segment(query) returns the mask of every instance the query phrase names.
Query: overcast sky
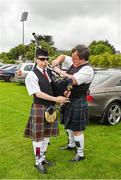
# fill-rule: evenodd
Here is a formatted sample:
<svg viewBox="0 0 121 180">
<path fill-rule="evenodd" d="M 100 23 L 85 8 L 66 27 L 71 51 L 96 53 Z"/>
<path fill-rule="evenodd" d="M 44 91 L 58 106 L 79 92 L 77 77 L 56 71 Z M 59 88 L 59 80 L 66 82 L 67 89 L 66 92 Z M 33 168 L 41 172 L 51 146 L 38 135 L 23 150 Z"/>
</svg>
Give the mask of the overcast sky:
<svg viewBox="0 0 121 180">
<path fill-rule="evenodd" d="M 98 41 L 99 40 L 108 40 L 116 49 L 121 51 L 121 0 L 0 0 L 0 52 L 4 51 L 6 52 L 17 45 L 22 43 L 22 22 L 20 21 L 22 12 L 27 11 L 28 13 L 28 18 L 25 24 L 25 44 L 29 44 L 31 39 L 33 39 L 32 32 L 39 34 L 45 35 L 49 35 L 53 36 L 53 39 L 55 43 L 55 47 L 59 49 L 70 49 L 77 44 L 83 44 L 88 45 L 94 40 Z"/>
</svg>

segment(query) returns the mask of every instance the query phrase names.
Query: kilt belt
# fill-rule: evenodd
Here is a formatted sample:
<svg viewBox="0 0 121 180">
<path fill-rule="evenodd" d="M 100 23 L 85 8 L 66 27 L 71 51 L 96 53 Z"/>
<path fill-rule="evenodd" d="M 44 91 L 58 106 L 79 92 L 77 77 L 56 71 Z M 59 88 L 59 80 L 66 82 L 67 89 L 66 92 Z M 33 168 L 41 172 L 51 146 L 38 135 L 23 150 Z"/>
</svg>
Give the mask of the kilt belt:
<svg viewBox="0 0 121 180">
<path fill-rule="evenodd" d="M 44 137 L 57 136 L 59 131 L 58 128 L 58 122 L 57 118 L 53 123 L 48 123 L 45 119 L 44 113 L 47 108 L 46 106 L 39 104 L 32 104 L 32 105 L 29 118 L 24 132 L 24 136 L 30 138 L 35 141 L 38 141 L 43 139 Z"/>
<path fill-rule="evenodd" d="M 71 99 L 71 102 L 66 104 L 65 107 L 63 107 L 61 120 L 64 125 L 65 125 L 65 129 L 69 129 L 75 131 L 80 131 L 85 130 L 86 126 L 88 122 L 88 105 L 85 97 L 80 97 L 82 98 L 75 98 Z"/>
</svg>

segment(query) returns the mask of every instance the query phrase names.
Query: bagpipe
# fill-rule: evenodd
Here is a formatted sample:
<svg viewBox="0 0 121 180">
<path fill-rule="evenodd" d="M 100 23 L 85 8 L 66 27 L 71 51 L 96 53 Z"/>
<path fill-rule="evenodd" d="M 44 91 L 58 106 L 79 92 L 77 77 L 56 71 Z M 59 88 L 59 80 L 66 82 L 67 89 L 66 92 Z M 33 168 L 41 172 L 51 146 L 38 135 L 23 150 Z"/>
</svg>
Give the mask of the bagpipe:
<svg viewBox="0 0 121 180">
<path fill-rule="evenodd" d="M 73 83 L 72 79 L 68 78 L 64 78 L 58 73 L 53 69 L 52 65 L 49 64 L 47 67 L 47 69 L 49 69 L 52 73 L 52 81 L 51 83 L 54 94 L 54 96 L 59 96 L 59 95 L 63 96 L 65 91 L 67 91 L 67 92 L 71 90 L 72 88 L 72 81 Z"/>
<path fill-rule="evenodd" d="M 51 71 L 52 77 L 52 81 L 51 83 L 54 94 L 54 96 L 64 96 L 64 92 L 67 91 L 67 92 L 71 90 L 72 88 L 72 81 L 73 83 L 72 79 L 68 78 L 65 78 L 61 77 L 61 75 L 54 70 L 52 65 L 48 64 L 46 68 Z M 39 48 L 41 48 L 41 46 L 39 44 L 37 37 L 35 33 L 32 33 L 33 37 L 34 35 L 35 43 L 35 50 Z"/>
</svg>

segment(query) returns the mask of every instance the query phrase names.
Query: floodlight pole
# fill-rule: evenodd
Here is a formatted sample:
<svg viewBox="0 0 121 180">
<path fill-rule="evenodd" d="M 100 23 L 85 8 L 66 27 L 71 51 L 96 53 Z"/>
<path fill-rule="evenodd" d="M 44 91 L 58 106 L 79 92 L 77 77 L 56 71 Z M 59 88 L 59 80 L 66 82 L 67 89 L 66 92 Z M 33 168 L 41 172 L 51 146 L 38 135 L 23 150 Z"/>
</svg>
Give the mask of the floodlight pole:
<svg viewBox="0 0 121 180">
<path fill-rule="evenodd" d="M 23 47 L 24 45 L 24 21 L 22 21 L 23 23 Z"/>
<path fill-rule="evenodd" d="M 23 12 L 21 17 L 22 25 L 23 23 L 22 30 L 22 41 L 23 47 L 25 45 L 24 42 L 24 23 L 27 19 L 28 15 L 28 12 Z M 24 58 L 24 54 L 23 52 L 23 56 Z"/>
</svg>

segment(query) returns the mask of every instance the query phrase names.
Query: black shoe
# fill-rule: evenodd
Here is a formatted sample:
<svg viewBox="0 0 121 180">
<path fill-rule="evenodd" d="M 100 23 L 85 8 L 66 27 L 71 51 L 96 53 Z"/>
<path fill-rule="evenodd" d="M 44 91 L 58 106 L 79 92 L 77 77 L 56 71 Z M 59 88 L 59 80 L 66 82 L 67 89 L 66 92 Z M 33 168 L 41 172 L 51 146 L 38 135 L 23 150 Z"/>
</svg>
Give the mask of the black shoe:
<svg viewBox="0 0 121 180">
<path fill-rule="evenodd" d="M 67 145 L 63 147 L 59 147 L 60 150 L 71 150 L 69 151 L 74 150 L 77 148 L 75 147 L 71 147 L 68 145 Z"/>
<path fill-rule="evenodd" d="M 47 168 L 42 165 L 42 163 L 37 164 L 39 165 L 35 165 L 35 166 L 40 173 L 46 174 L 47 172 Z"/>
<path fill-rule="evenodd" d="M 84 159 L 84 156 L 81 156 L 77 155 L 72 159 L 71 158 L 70 162 L 76 162 L 80 161 Z"/>
<path fill-rule="evenodd" d="M 46 159 L 41 163 L 48 166 L 53 166 L 54 164 L 54 163 Z"/>
</svg>

